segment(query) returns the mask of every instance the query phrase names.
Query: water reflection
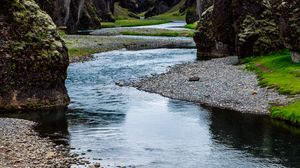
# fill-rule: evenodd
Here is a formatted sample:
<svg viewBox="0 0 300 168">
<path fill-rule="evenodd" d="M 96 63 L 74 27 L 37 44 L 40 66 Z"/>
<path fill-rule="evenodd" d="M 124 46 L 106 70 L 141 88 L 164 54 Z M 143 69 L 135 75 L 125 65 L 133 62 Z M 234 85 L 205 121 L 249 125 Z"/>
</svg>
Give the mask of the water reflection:
<svg viewBox="0 0 300 168">
<path fill-rule="evenodd" d="M 46 137 L 50 137 L 53 142 L 57 144 L 60 144 L 69 145 L 69 137 L 68 124 L 67 120 L 66 115 L 67 110 L 64 108 L 56 108 L 54 109 L 42 110 L 38 110 L 14 113 L 4 113 L 0 115 L 0 117 L 5 118 L 14 118 L 23 119 L 31 121 L 37 122 L 37 126 L 35 128 L 40 135 Z"/>
<path fill-rule="evenodd" d="M 300 167 L 300 142 L 299 144 L 300 135 L 299 128 L 292 127 L 285 124 L 284 122 L 272 120 L 266 116 L 249 115 L 245 114 L 240 114 L 235 112 L 227 111 L 222 111 L 214 109 L 212 112 L 211 118 L 210 131 L 212 136 L 212 140 L 216 143 L 221 144 L 230 148 L 245 152 L 252 155 L 251 157 L 263 158 L 264 159 L 271 162 L 280 164 L 289 167 Z"/>
</svg>

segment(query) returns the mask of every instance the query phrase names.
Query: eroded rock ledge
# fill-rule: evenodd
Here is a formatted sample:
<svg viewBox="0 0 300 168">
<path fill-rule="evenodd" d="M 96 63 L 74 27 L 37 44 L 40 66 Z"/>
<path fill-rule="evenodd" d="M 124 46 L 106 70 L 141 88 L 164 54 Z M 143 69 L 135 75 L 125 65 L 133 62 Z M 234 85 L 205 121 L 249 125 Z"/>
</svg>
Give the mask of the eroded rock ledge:
<svg viewBox="0 0 300 168">
<path fill-rule="evenodd" d="M 51 18 L 43 11 L 39 7 L 33 0 L 5 0 L 1 2 L 0 11 L 0 22 L 1 26 L 0 35 L 1 36 L 0 43 L 0 109 L 17 109 L 40 108 L 59 106 L 65 106 L 69 103 L 69 99 L 65 85 L 65 80 L 67 76 L 66 71 L 69 63 L 67 50 L 63 41 L 56 32 L 56 27 Z"/>
</svg>

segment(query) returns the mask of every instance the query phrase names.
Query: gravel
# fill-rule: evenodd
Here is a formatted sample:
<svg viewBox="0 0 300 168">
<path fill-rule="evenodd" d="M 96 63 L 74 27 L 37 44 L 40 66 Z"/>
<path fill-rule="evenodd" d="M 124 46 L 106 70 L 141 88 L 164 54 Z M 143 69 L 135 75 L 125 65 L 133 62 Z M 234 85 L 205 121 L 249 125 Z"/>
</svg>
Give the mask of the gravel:
<svg viewBox="0 0 300 168">
<path fill-rule="evenodd" d="M 18 119 L 0 118 L 0 168 L 15 168 L 28 167 L 51 168 L 61 168 L 70 167 L 76 165 L 86 165 L 90 164 L 82 158 L 78 158 L 75 154 L 70 154 L 69 149 L 62 145 L 56 145 L 47 138 L 43 138 L 39 136 L 37 132 L 35 132 L 33 128 L 36 124 L 36 123 L 29 121 Z"/>
<path fill-rule="evenodd" d="M 195 102 L 208 106 L 232 110 L 244 113 L 269 114 L 270 104 L 275 104 L 282 105 L 287 103 L 292 100 L 283 95 L 279 95 L 274 89 L 263 88 L 259 86 L 257 77 L 254 73 L 246 71 L 244 65 L 235 65 L 239 62 L 237 57 L 228 57 L 226 58 L 222 58 L 205 61 L 201 61 L 193 63 L 178 65 L 170 69 L 168 73 L 154 75 L 150 77 L 145 77 L 140 80 L 135 82 L 131 85 L 138 88 L 138 89 L 154 93 L 157 93 L 170 98 Z"/>
</svg>

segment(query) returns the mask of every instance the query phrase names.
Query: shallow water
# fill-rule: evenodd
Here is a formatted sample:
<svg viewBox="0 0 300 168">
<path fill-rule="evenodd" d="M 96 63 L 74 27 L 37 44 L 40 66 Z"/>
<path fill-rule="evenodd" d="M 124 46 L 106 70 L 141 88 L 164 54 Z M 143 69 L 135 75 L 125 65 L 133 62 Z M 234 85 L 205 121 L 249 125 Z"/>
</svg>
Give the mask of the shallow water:
<svg viewBox="0 0 300 168">
<path fill-rule="evenodd" d="M 116 51 L 98 54 L 94 61 L 83 63 L 72 64 L 69 68 L 69 77 L 67 84 L 72 103 L 69 107 L 72 111 L 68 115 L 70 139 L 70 146 L 76 149 L 72 152 L 85 153 L 87 157 L 104 159 L 100 162 L 105 166 L 113 166 L 160 167 L 260 167 L 264 166 L 273 167 L 280 167 L 300 164 L 300 144 L 297 144 L 300 135 L 296 132 L 281 127 L 264 117 L 260 116 L 242 115 L 231 112 L 212 112 L 192 103 L 173 100 L 154 94 L 146 93 L 132 88 L 115 86 L 115 82 L 122 80 L 134 79 L 146 75 L 165 72 L 168 67 L 175 64 L 187 62 L 195 60 L 196 50 L 192 49 L 159 49 L 155 50 L 133 51 Z M 86 152 L 89 148 L 93 152 Z"/>
<path fill-rule="evenodd" d="M 300 167 L 300 129 L 289 126 L 281 122 L 272 120 L 267 117 L 241 114 L 234 112 L 211 109 L 209 110 L 192 103 L 168 99 L 158 95 L 139 91 L 133 88 L 116 86 L 114 82 L 133 80 L 145 75 L 165 72 L 171 65 L 195 61 L 196 49 L 157 49 L 155 50 L 131 51 L 121 50 L 97 54 L 94 60 L 88 62 L 71 64 L 68 70 L 67 88 L 72 102 L 67 113 L 59 111 L 30 113 L 9 115 L 9 116 L 29 119 L 40 123 L 38 130 L 43 135 L 52 137 L 54 142 L 67 144 L 72 148 L 72 152 L 81 153 L 92 161 L 100 161 L 102 166 L 109 167 L 125 166 L 129 167 L 170 168 L 177 167 L 184 168 L 213 167 Z"/>
</svg>

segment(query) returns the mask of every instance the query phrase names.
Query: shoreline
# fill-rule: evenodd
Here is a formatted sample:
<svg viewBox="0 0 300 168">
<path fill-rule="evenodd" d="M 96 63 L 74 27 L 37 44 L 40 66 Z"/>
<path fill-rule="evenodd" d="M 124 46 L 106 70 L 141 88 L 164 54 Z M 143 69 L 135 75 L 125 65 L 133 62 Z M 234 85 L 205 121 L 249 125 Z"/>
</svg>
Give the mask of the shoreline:
<svg viewBox="0 0 300 168">
<path fill-rule="evenodd" d="M 178 65 L 171 67 L 168 72 L 161 74 L 157 74 L 150 77 L 142 77 L 139 81 L 133 82 L 129 85 L 147 92 L 159 94 L 165 97 L 180 100 L 198 103 L 205 106 L 227 110 L 231 110 L 243 113 L 257 114 L 262 115 L 269 115 L 270 113 L 269 109 L 271 104 L 282 105 L 286 105 L 294 99 L 287 96 L 281 95 L 273 89 L 263 88 L 258 83 L 257 75 L 252 72 L 246 71 L 244 65 L 236 65 L 238 61 L 237 57 L 227 57 L 225 58 L 221 58 Z"/>
<path fill-rule="evenodd" d="M 94 167 L 89 161 L 84 160 L 84 158 L 79 158 L 77 154 L 71 154 L 69 147 L 62 145 L 57 145 L 52 142 L 49 138 L 40 136 L 35 130 L 34 127 L 38 124 L 31 121 L 21 119 L 7 118 L 0 118 L 0 167 L 41 167 L 45 168 L 50 167 L 55 167 L 68 168 L 74 165 L 78 165 Z M 95 165 L 99 165 L 99 163 L 95 163 Z"/>
<path fill-rule="evenodd" d="M 144 37 L 132 36 L 104 36 L 82 35 L 66 35 L 64 38 L 65 41 L 69 50 L 69 56 L 70 60 L 69 61 L 70 63 L 87 61 L 93 58 L 92 54 L 122 49 L 133 50 L 151 49 L 160 48 L 195 48 L 195 44 L 192 38 L 182 37 L 158 37 L 148 36 Z"/>
<path fill-rule="evenodd" d="M 77 162 L 75 157 L 71 156 L 68 149 L 61 145 L 57 146 L 48 139 L 40 137 L 34 129 L 36 123 L 29 121 L 21 119 L 4 118 L 0 118 L 0 159 L 0 167 L 64 167 L 70 167 L 72 164 Z"/>
</svg>

